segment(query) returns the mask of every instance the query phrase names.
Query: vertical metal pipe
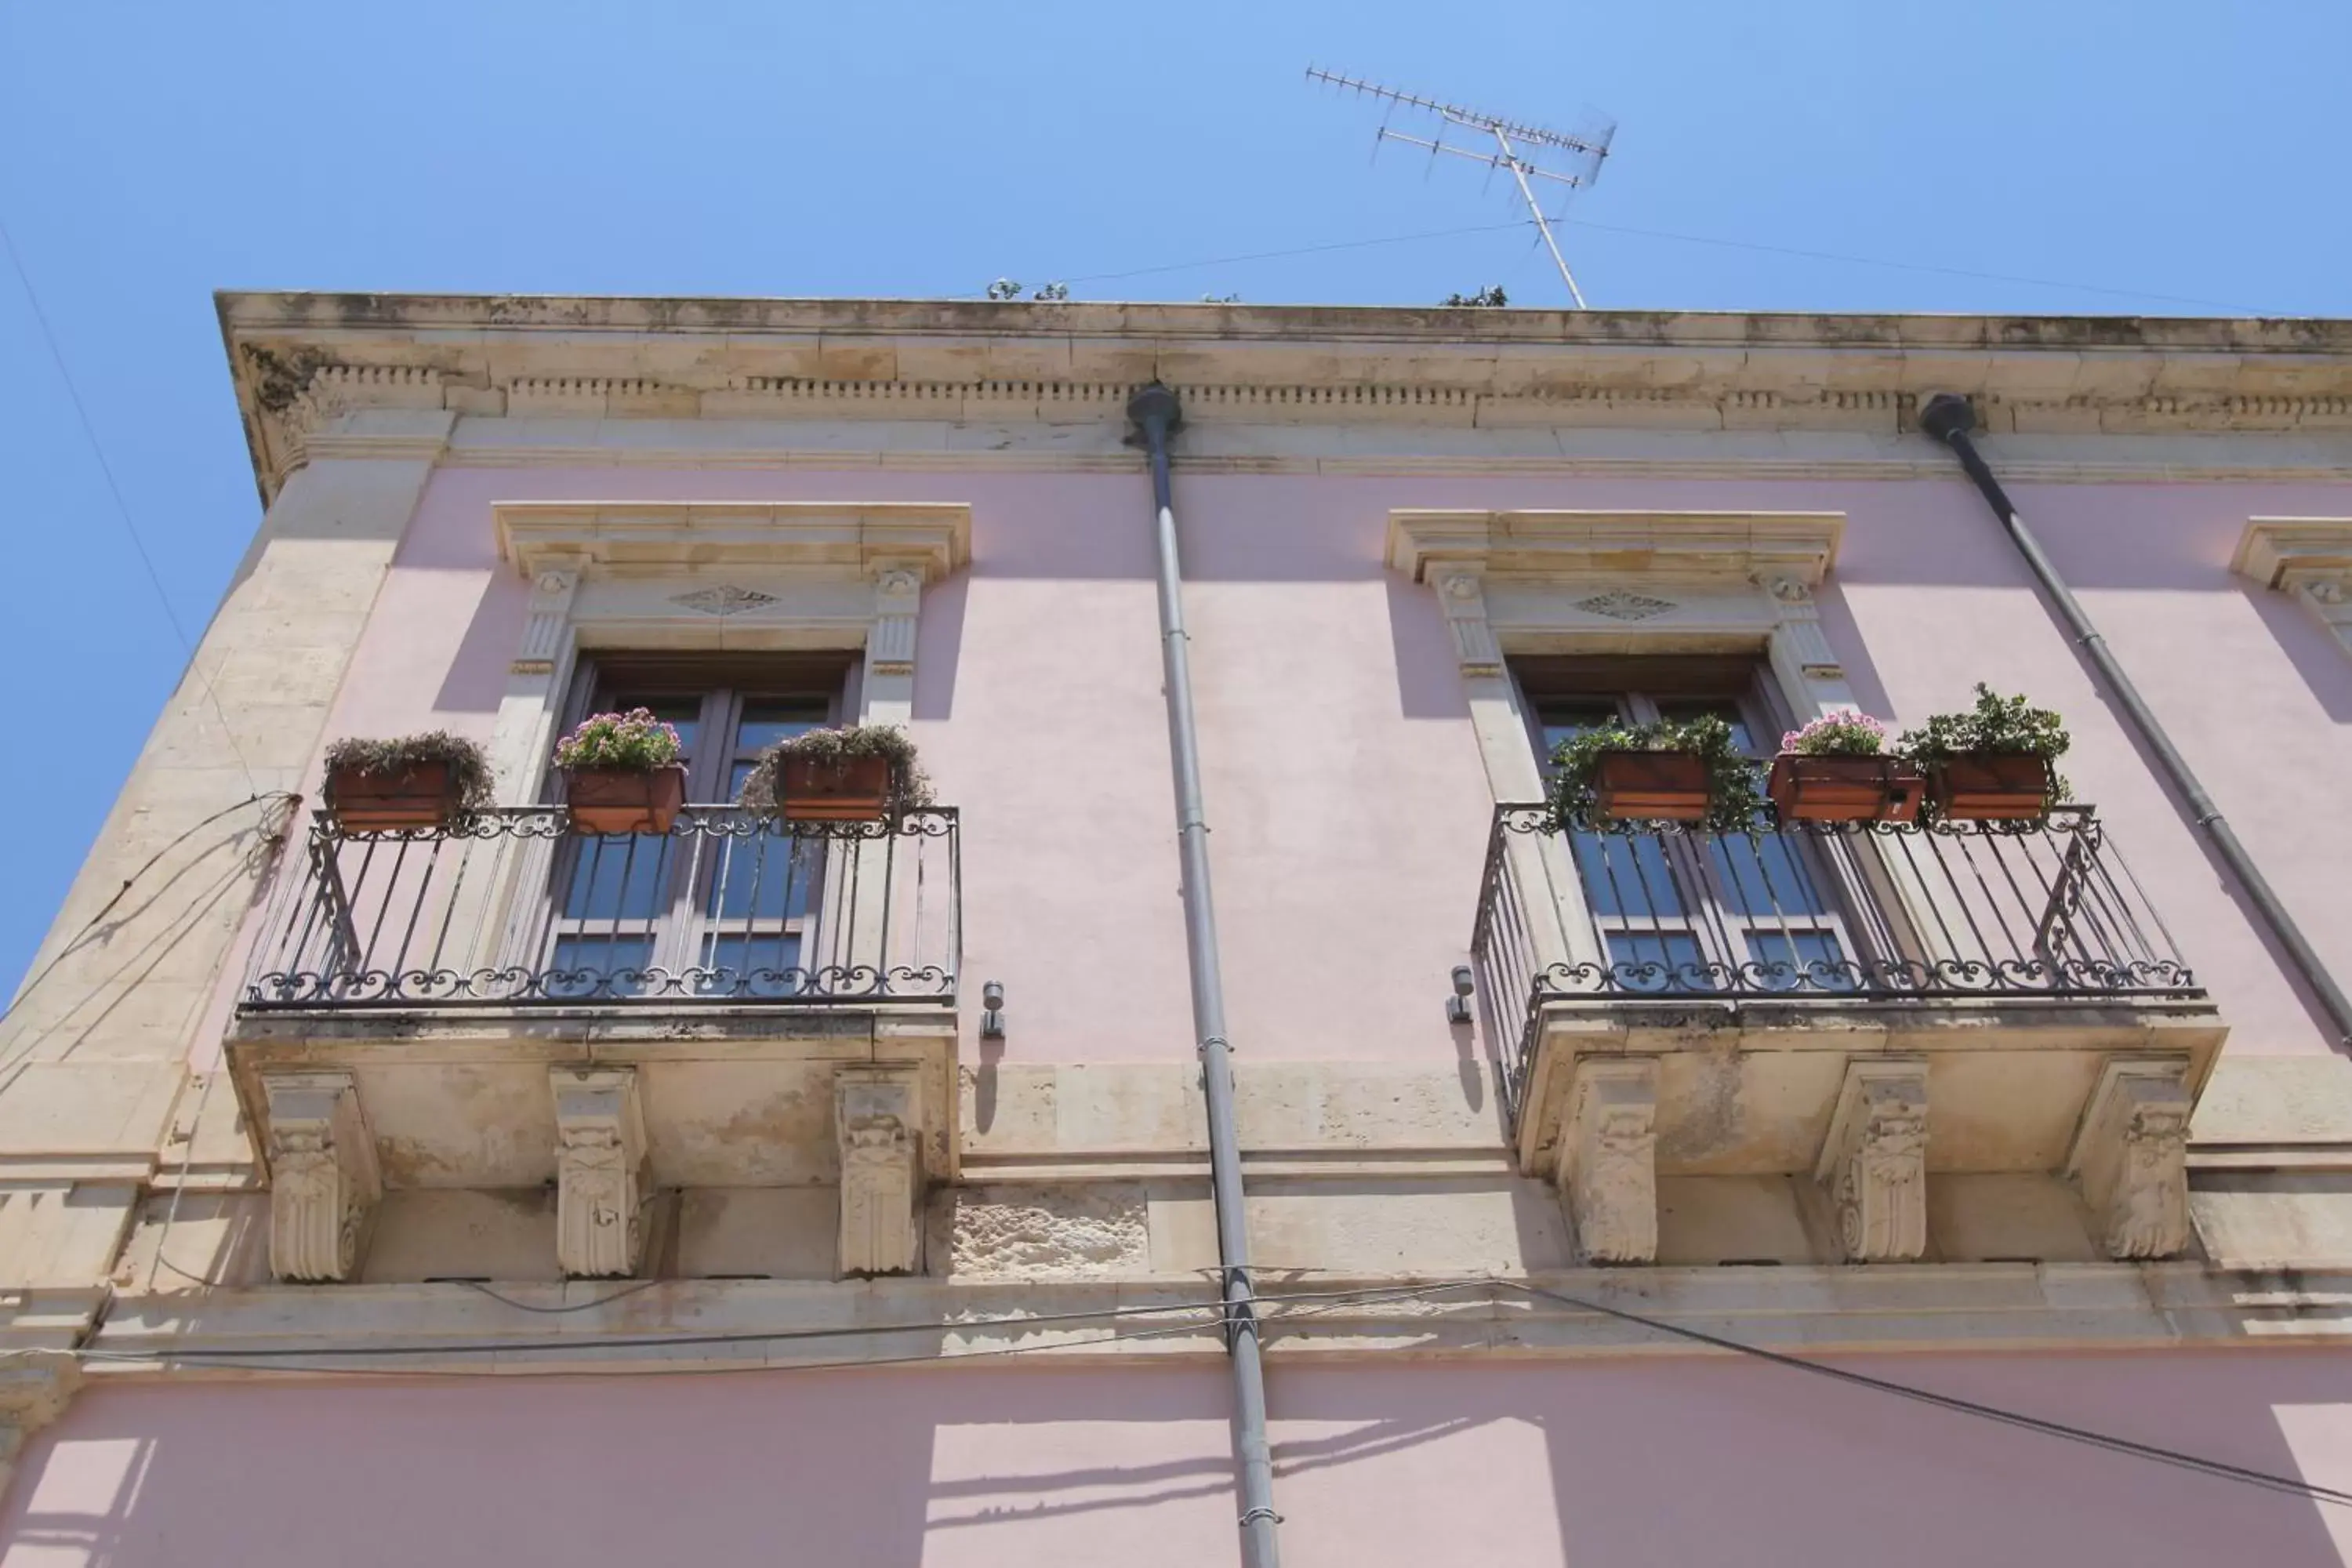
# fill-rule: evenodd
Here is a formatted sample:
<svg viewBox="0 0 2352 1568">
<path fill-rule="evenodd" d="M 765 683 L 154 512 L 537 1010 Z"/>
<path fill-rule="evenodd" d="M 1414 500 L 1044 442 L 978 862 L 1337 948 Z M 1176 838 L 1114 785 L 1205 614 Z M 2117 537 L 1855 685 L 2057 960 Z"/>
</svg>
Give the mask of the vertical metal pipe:
<svg viewBox="0 0 2352 1568">
<path fill-rule="evenodd" d="M 1171 390 L 1155 382 L 1136 393 L 1126 409 L 1149 452 L 1155 503 L 1159 607 L 1192 1000 L 1205 1093 L 1227 1339 L 1235 1398 L 1233 1429 L 1241 1501 L 1242 1559 L 1246 1568 L 1278 1568 L 1278 1553 L 1259 1326 L 1255 1316 L 1232 1074 L 1208 858 L 1181 595 L 1181 571 L 1171 500 L 1168 437 L 1181 420 L 1178 399 Z"/>
<path fill-rule="evenodd" d="M 2156 760 L 2159 769 L 2238 882 L 2261 921 L 2266 925 L 2329 1019 L 2342 1047 L 2352 1047 L 2352 1003 L 2268 883 L 2189 766 L 2171 742 L 2019 514 L 1972 442 L 1973 410 L 1965 398 L 1948 392 L 1931 397 L 1919 412 L 1922 431 L 1948 446 L 2017 548 L 2058 615 Z"/>
</svg>

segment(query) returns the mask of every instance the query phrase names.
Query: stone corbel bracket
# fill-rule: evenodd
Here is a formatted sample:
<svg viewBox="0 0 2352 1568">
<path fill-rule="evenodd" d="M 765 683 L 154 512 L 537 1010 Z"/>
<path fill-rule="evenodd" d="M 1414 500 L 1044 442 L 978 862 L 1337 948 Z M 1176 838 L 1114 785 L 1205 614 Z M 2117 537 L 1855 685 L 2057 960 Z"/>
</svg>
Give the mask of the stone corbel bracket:
<svg viewBox="0 0 2352 1568">
<path fill-rule="evenodd" d="M 271 1182 L 270 1258 L 273 1275 L 287 1282 L 326 1282 L 350 1279 L 356 1268 L 364 1236 L 383 1190 L 373 1138 L 366 1125 L 352 1076 L 341 1071 L 269 1073 L 261 1079 L 268 1120 L 266 1147 Z"/>
<path fill-rule="evenodd" d="M 2108 1257 L 2120 1260 L 2167 1258 L 2185 1251 L 2190 1236 L 2186 1173 L 2187 1141 L 2193 1103 L 2186 1061 L 2157 1058 L 2111 1060 L 2104 1068 L 2084 1111 L 2066 1167 L 2094 1213 L 2098 1237 Z"/>
<path fill-rule="evenodd" d="M 1655 1261 L 1658 1239 L 1655 1142 L 1658 1068 L 1654 1058 L 1585 1059 L 1578 1064 L 1563 1126 L 1557 1177 L 1583 1260 L 1598 1264 L 1643 1264 Z"/>
<path fill-rule="evenodd" d="M 835 1078 L 835 1124 L 841 1171 L 839 1239 L 841 1273 L 850 1278 L 913 1273 L 921 1270 L 923 1174 L 920 1068 L 910 1067 L 844 1067 Z"/>
<path fill-rule="evenodd" d="M 2292 595 L 2305 605 L 2347 652 L 2352 652 L 2352 519 L 2257 518 L 2249 521 L 2232 560 L 2232 571 L 2264 586 Z"/>
<path fill-rule="evenodd" d="M 650 1189 L 646 1168 L 646 1140 L 635 1068 L 555 1068 L 551 1071 L 558 1131 L 557 1255 L 564 1275 L 575 1278 L 625 1277 L 635 1273 L 641 1258 L 646 1232 L 646 1204 Z"/>
<path fill-rule="evenodd" d="M 1850 1062 L 1815 1174 L 1827 1191 L 1837 1216 L 1841 1244 L 1848 1262 L 1913 1261 L 1924 1256 L 1927 1241 L 1927 1067 L 1924 1060 L 1892 1058 Z"/>
</svg>

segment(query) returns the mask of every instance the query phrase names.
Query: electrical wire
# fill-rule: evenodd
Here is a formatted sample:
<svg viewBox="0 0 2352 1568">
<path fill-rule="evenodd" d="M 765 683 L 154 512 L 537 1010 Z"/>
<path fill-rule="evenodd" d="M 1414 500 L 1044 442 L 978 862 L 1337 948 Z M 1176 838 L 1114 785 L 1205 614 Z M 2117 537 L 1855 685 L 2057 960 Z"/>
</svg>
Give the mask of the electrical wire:
<svg viewBox="0 0 2352 1568">
<path fill-rule="evenodd" d="M 121 520 L 173 632 L 179 640 L 186 658 L 185 671 L 194 674 L 222 724 L 223 738 L 251 789 L 258 795 L 260 788 L 245 757 L 210 680 L 197 661 L 195 646 L 175 612 L 162 577 L 131 514 L 69 369 L 58 341 L 5 221 L 0 221 L 0 248 L 5 248 L 24 291 L 37 324 L 101 473 Z"/>
<path fill-rule="evenodd" d="M 2352 1506 L 2352 1492 L 1999 1407 L 1743 1342 L 1599 1302 L 1508 1279 L 1495 1279 L 1494 1285 L 1583 1311 L 1599 1314 L 1676 1338 L 1848 1384 L 2122 1455 L 2337 1506 Z"/>
</svg>

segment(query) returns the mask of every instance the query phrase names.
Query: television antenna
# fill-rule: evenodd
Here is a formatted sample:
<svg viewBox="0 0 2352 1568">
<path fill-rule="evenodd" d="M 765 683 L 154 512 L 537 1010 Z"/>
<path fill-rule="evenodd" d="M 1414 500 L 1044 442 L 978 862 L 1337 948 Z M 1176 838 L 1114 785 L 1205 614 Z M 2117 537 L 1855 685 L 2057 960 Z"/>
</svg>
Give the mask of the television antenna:
<svg viewBox="0 0 2352 1568">
<path fill-rule="evenodd" d="M 1391 113 L 1401 108 L 1429 112 L 1445 124 L 1493 137 L 1494 152 L 1445 142 L 1443 127 L 1430 139 L 1393 130 L 1383 121 L 1375 141 L 1394 141 L 1429 150 L 1433 165 L 1440 153 L 1510 171 L 1578 310 L 1588 308 L 1530 181 L 1546 180 L 1570 190 L 1587 187 L 1596 179 L 1614 132 L 1612 125 L 1592 135 L 1577 136 L 1308 67 L 1307 78 L 1381 100 Z M 1521 149 L 1544 149 L 1563 155 L 1567 169 L 1543 167 Z"/>
</svg>

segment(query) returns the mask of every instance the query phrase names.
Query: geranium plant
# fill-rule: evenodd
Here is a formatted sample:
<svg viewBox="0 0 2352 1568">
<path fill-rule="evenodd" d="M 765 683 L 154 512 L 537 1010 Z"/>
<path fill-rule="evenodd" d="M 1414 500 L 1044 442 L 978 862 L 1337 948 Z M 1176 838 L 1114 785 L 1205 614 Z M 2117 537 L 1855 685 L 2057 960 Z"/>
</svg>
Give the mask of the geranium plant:
<svg viewBox="0 0 2352 1568">
<path fill-rule="evenodd" d="M 558 743 L 553 756 L 558 766 L 570 770 L 598 768 L 650 771 L 677 763 L 682 752 L 682 740 L 673 725 L 658 719 L 647 709 L 638 708 L 626 712 L 609 712 L 591 715 Z"/>
<path fill-rule="evenodd" d="M 478 811 L 493 805 L 493 773 L 481 743 L 444 731 L 385 740 L 343 738 L 329 746 L 324 760 L 331 794 L 335 776 L 396 781 L 425 767 L 446 767 L 449 794 L 458 810 Z"/>
<path fill-rule="evenodd" d="M 1755 763 L 1738 749 L 1730 726 L 1719 717 L 1705 716 L 1690 720 L 1610 725 L 1588 730 L 1560 743 L 1553 752 L 1552 815 L 1556 825 L 1570 827 L 1595 826 L 1601 804 L 1595 784 L 1605 754 L 1613 752 L 1685 752 L 1696 756 L 1703 763 L 1707 784 L 1707 810 L 1697 826 L 1707 832 L 1742 833 L 1754 832 L 1762 805 Z"/>
<path fill-rule="evenodd" d="M 837 728 L 817 728 L 781 740 L 763 752 L 746 778 L 740 793 L 740 804 L 758 814 L 774 815 L 784 809 L 784 773 L 793 764 L 819 775 L 839 775 L 860 764 L 884 763 L 889 772 L 884 810 L 892 816 L 932 804 L 932 785 L 919 764 L 916 745 L 902 729 L 889 725 L 853 725 Z"/>
<path fill-rule="evenodd" d="M 1889 726 L 1869 715 L 1847 710 L 1821 716 L 1781 737 L 1782 751 L 1809 756 L 1877 756 L 1886 752 L 1890 737 Z"/>
</svg>

